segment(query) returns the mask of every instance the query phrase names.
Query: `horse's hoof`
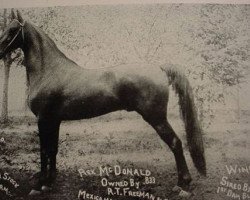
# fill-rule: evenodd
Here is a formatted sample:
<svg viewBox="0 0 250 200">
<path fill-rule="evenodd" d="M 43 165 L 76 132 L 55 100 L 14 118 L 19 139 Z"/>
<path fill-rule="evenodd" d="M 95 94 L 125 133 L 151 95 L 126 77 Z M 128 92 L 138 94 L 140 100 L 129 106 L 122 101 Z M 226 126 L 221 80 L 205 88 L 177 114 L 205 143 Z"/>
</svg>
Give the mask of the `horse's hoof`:
<svg viewBox="0 0 250 200">
<path fill-rule="evenodd" d="M 183 198 L 188 198 L 192 195 L 190 194 L 192 193 L 182 190 L 180 191 L 178 196 L 179 196 Z"/>
<path fill-rule="evenodd" d="M 47 192 L 51 191 L 53 189 L 51 187 L 43 185 L 41 188 L 42 191 Z"/>
<path fill-rule="evenodd" d="M 179 192 L 183 189 L 177 185 L 173 187 L 172 191 L 175 192 Z"/>
<path fill-rule="evenodd" d="M 29 196 L 34 196 L 42 194 L 41 193 L 41 191 L 32 189 L 30 193 L 29 192 Z"/>
</svg>

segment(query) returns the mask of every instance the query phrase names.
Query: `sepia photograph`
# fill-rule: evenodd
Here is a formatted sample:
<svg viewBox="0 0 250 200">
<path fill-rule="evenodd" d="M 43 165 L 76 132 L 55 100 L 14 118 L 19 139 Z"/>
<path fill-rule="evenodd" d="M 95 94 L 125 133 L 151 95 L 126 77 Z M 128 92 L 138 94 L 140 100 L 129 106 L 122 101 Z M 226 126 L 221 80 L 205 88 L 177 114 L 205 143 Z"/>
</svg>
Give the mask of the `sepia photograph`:
<svg viewBox="0 0 250 200">
<path fill-rule="evenodd" d="M 56 1 L 33 4 L 29 0 L 24 4 L 4 1 L 0 8 L 0 200 L 184 200 L 250 200 L 250 59 L 250 2 L 205 2 L 137 1 L 96 1 L 81 3 L 65 1 Z"/>
</svg>

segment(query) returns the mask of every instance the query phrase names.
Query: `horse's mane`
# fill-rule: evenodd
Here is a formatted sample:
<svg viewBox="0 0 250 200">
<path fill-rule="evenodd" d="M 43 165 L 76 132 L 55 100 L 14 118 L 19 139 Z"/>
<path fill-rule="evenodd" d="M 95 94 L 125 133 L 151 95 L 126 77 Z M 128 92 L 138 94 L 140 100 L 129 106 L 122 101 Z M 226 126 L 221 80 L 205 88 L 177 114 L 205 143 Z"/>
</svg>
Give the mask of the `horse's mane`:
<svg viewBox="0 0 250 200">
<path fill-rule="evenodd" d="M 29 26 L 33 28 L 36 33 L 39 37 L 39 38 L 42 42 L 46 42 L 46 44 L 47 44 L 56 51 L 63 57 L 65 58 L 69 61 L 75 64 L 76 64 L 73 60 L 69 59 L 57 46 L 55 42 L 52 40 L 48 34 L 46 34 L 44 30 L 38 26 L 33 24 L 34 23 L 28 22 Z"/>
<path fill-rule="evenodd" d="M 38 26 L 33 24 L 34 23 L 28 22 L 29 25 L 38 33 L 42 40 L 48 42 L 50 45 L 55 47 L 60 51 L 57 46 L 55 42 L 46 34 L 44 30 Z"/>
</svg>

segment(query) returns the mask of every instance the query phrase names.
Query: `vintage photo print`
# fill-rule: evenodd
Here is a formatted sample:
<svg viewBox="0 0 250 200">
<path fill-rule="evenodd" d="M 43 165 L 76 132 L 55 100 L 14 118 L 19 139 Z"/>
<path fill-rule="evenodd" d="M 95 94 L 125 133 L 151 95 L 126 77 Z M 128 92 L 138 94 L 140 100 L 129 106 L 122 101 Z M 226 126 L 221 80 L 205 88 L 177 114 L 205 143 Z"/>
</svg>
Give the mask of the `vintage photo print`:
<svg viewBox="0 0 250 200">
<path fill-rule="evenodd" d="M 244 2 L 240 4 L 219 2 L 201 3 L 130 1 L 119 2 L 93 1 L 84 4 L 66 1 L 40 4 L 22 4 L 13 5 L 13 1 L 0 8 L 0 181 L 0 200 L 157 200 L 250 200 L 250 129 L 249 122 L 250 118 L 249 43 L 250 4 Z"/>
</svg>

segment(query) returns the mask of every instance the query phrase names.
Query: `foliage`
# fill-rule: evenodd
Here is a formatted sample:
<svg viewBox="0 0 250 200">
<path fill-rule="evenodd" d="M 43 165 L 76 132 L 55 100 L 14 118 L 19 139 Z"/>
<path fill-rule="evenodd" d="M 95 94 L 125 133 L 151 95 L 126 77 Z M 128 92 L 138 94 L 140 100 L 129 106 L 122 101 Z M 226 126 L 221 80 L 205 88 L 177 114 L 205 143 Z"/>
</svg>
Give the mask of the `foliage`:
<svg viewBox="0 0 250 200">
<path fill-rule="evenodd" d="M 238 96 L 239 85 L 246 80 L 246 76 L 248 72 L 249 58 L 249 25 L 248 27 L 249 19 L 249 6 L 227 5 L 229 6 L 208 4 L 201 7 L 199 11 L 199 16 L 200 18 L 198 28 L 194 31 L 192 36 L 194 40 L 193 45 L 199 45 L 200 49 L 196 49 L 196 53 L 200 58 L 200 63 L 197 65 L 195 74 L 193 74 L 196 78 L 201 80 L 204 84 L 202 84 L 195 89 L 198 97 L 198 101 L 203 102 L 203 110 L 213 115 L 213 110 L 211 105 L 215 102 L 225 103 L 225 98 L 228 97 L 228 93 L 234 96 Z M 235 98 L 239 101 L 238 97 Z"/>
<path fill-rule="evenodd" d="M 210 78 L 214 79 L 216 82 L 231 86 L 235 85 L 241 82 L 244 77 L 245 71 L 249 62 L 249 57 L 248 53 L 249 47 L 249 29 L 248 25 L 249 21 L 249 13 L 248 15 L 246 7 L 240 7 L 238 8 L 234 5 L 230 5 L 226 7 L 222 6 L 214 5 L 207 5 L 202 8 L 200 12 L 202 25 L 200 30 L 196 32 L 196 36 L 198 40 L 202 40 L 200 42 L 202 46 L 202 51 L 200 51 L 200 55 L 203 59 L 202 65 L 209 68 L 210 74 Z"/>
</svg>

